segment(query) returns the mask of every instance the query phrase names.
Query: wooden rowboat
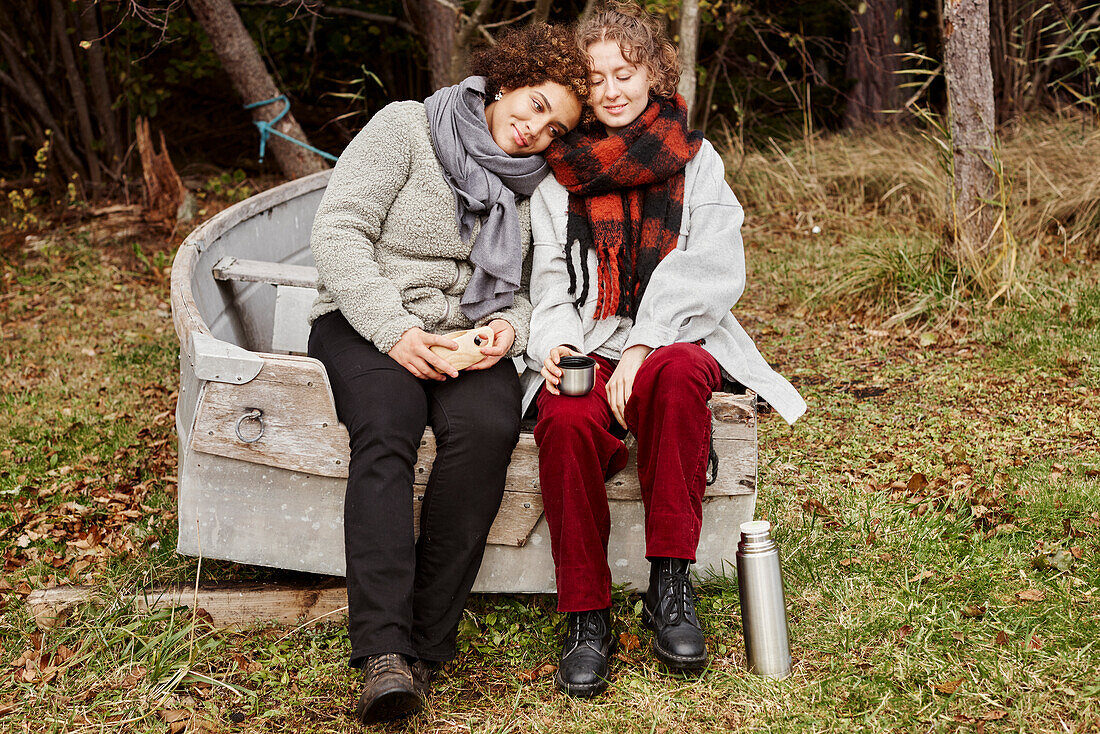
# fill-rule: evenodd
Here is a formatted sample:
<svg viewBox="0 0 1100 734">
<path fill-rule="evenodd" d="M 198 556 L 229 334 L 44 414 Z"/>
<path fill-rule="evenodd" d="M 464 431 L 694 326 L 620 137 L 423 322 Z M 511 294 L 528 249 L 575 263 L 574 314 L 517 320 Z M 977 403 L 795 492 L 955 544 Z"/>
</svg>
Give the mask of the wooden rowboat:
<svg viewBox="0 0 1100 734">
<path fill-rule="evenodd" d="M 309 328 L 306 319 L 317 279 L 308 243 L 314 217 L 330 174 L 326 171 L 281 185 L 224 210 L 191 233 L 175 256 L 171 284 L 172 317 L 180 345 L 180 389 L 176 418 L 179 441 L 178 550 L 183 554 L 324 574 L 345 574 L 342 519 L 348 460 L 348 433 L 337 419 L 327 375 L 321 363 L 304 355 Z M 475 591 L 514 592 L 554 592 L 554 570 L 538 482 L 537 453 L 531 433 L 524 433 L 513 455 L 504 502 L 490 535 Z M 714 394 L 711 403 L 720 470 L 705 499 L 698 569 L 731 574 L 739 524 L 753 518 L 757 471 L 755 395 Z M 634 461 L 608 482 L 613 524 L 608 557 L 615 582 L 643 589 L 648 582 L 648 563 L 644 558 L 643 516 Z M 434 452 L 434 440 L 429 429 L 423 438 L 410 500 L 418 510 Z"/>
</svg>

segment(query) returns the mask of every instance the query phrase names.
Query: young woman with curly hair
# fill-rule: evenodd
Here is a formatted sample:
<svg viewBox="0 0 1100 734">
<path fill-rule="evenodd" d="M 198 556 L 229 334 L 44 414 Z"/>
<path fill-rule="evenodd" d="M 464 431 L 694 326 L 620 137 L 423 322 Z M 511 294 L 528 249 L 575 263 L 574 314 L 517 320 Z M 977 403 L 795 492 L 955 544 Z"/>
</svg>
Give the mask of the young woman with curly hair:
<svg viewBox="0 0 1100 734">
<path fill-rule="evenodd" d="M 630 3 L 613 3 L 578 28 L 579 43 L 589 58 L 589 103 L 598 124 L 565 137 L 546 155 L 554 174 L 542 182 L 532 199 L 533 251 L 532 292 L 533 312 L 527 358 L 542 374 L 529 385 L 526 400 L 537 398 L 540 483 L 556 569 L 559 611 L 568 613 L 568 628 L 555 681 L 569 694 L 587 696 L 605 690 L 614 638 L 610 625 L 611 574 L 606 560 L 611 516 L 604 481 L 626 466 L 625 431 L 637 437 L 638 471 L 645 514 L 646 556 L 650 563 L 650 583 L 644 599 L 644 621 L 654 630 L 653 651 L 662 664 L 681 671 L 703 668 L 708 658 L 704 638 L 694 607 L 690 574 L 700 536 L 711 423 L 707 400 L 728 381 L 753 389 L 791 423 L 805 411 L 805 402 L 786 380 L 771 370 L 731 312 L 745 285 L 745 267 L 741 236 L 742 208 L 726 182 L 722 159 L 700 132 L 688 129 L 685 103 L 675 92 L 679 74 L 674 50 L 657 19 Z M 595 389 L 581 398 L 560 395 L 560 359 L 567 355 L 590 355 L 598 364 Z"/>
<path fill-rule="evenodd" d="M 420 102 L 395 102 L 379 111 L 349 145 L 337 163 L 317 214 L 310 242 L 320 281 L 312 312 L 308 354 L 325 364 L 339 417 L 348 429 L 351 449 L 344 513 L 351 665 L 364 670 L 364 684 L 356 712 L 364 723 L 400 717 L 421 708 L 433 666 L 454 656 L 457 625 L 482 559 L 486 538 L 502 499 L 507 467 L 518 437 L 521 391 L 512 357 L 524 353 L 531 307 L 521 280 L 521 264 L 530 246 L 529 197 L 549 170 L 540 153 L 578 123 L 588 91 L 584 60 L 569 31 L 540 25 L 514 32 L 472 59 L 473 76 Z M 460 372 L 429 347 L 458 347 L 444 333 L 488 325 L 494 333 L 493 345 L 481 347 L 482 360 Z M 421 507 L 419 540 L 414 539 L 412 496 L 414 467 L 425 425 L 434 429 L 436 456 Z"/>
</svg>

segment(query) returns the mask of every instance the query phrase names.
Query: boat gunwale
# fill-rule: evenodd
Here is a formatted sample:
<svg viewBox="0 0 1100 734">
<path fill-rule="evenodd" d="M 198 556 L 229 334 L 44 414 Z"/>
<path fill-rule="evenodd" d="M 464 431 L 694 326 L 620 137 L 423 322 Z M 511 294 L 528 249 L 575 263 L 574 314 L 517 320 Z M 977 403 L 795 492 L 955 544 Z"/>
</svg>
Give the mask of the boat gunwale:
<svg viewBox="0 0 1100 734">
<path fill-rule="evenodd" d="M 210 329 L 195 303 L 192 292 L 192 283 L 195 263 L 207 246 L 228 232 L 251 218 L 270 211 L 277 206 L 327 186 L 333 170 L 329 169 L 284 183 L 254 195 L 223 210 L 199 225 L 184 240 L 174 257 L 171 275 L 170 291 L 174 325 L 181 347 L 188 352 L 191 331 L 197 331 L 211 335 Z"/>
</svg>

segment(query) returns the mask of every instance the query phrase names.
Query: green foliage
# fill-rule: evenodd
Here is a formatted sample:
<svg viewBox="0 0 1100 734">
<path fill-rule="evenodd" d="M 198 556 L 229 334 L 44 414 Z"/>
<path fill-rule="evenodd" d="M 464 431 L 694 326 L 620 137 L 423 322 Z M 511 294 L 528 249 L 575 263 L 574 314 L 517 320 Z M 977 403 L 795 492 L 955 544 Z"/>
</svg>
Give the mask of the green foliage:
<svg viewBox="0 0 1100 734">
<path fill-rule="evenodd" d="M 131 120 L 139 116 L 156 119 L 169 99 L 194 88 L 195 83 L 224 74 L 208 38 L 199 24 L 185 13 L 168 8 L 157 23 L 144 22 L 140 17 L 127 17 L 115 27 L 106 44 L 109 62 L 114 69 L 120 92 L 114 107 L 125 109 Z"/>
<path fill-rule="evenodd" d="M 200 199 L 210 196 L 236 203 L 242 201 L 257 192 L 253 182 L 249 181 L 245 172 L 239 168 L 231 171 L 224 171 L 216 176 L 208 178 L 204 184 L 200 193 Z"/>
<path fill-rule="evenodd" d="M 1070 10 L 1059 8 L 1057 12 L 1053 12 L 1051 21 L 1043 30 L 1054 42 L 1050 44 L 1050 49 L 1037 60 L 1042 66 L 1056 65 L 1062 72 L 1047 83 L 1052 89 L 1062 92 L 1079 105 L 1090 109 L 1094 115 L 1100 115 L 1100 40 L 1100 25 L 1096 24 L 1097 15 L 1100 11 L 1100 3 L 1093 2 Z M 1045 3 L 1035 8 L 1034 15 L 1038 16 L 1053 10 L 1053 4 Z"/>
</svg>

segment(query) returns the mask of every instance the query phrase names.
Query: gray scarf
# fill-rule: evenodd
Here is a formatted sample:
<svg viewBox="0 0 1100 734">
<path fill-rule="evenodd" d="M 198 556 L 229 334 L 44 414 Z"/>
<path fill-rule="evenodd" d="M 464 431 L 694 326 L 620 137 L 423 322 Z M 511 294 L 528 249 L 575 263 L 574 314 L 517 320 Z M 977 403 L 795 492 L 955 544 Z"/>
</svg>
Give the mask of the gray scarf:
<svg viewBox="0 0 1100 734">
<path fill-rule="evenodd" d="M 456 216 L 463 239 L 467 241 L 479 216 L 485 216 L 469 257 L 475 269 L 460 301 L 463 313 L 473 321 L 512 305 L 514 293 L 520 286 L 522 255 L 520 227 L 515 202 L 516 194 L 530 196 L 550 170 L 541 156 L 513 157 L 505 153 L 492 138 L 485 117 L 486 78 L 473 75 L 457 85 L 443 88 L 424 100 L 433 147 L 456 198 Z"/>
</svg>

